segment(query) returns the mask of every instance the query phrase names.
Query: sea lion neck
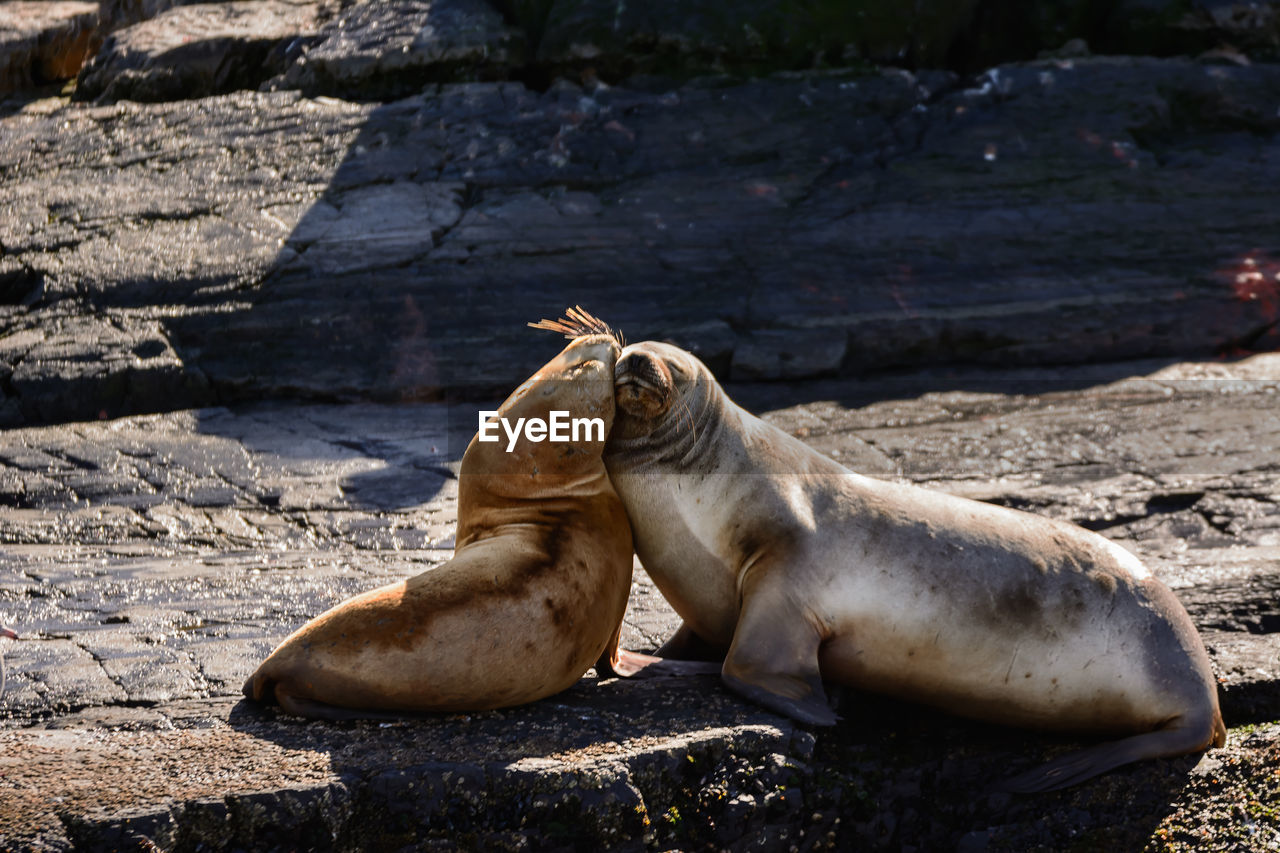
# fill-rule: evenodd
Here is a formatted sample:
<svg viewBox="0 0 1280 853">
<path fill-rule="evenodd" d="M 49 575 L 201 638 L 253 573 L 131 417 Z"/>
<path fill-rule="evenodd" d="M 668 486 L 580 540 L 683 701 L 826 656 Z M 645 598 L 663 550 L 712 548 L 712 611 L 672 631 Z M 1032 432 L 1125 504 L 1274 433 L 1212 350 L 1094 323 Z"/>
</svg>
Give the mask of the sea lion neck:
<svg viewBox="0 0 1280 853">
<path fill-rule="evenodd" d="M 561 499 L 579 499 L 613 490 L 605 469 L 597 455 L 592 465 L 557 471 L 538 471 L 530 473 L 487 473 L 470 475 L 459 489 L 459 514 L 465 509 L 493 506 L 518 507 L 526 505 L 535 507 L 540 504 Z"/>
</svg>

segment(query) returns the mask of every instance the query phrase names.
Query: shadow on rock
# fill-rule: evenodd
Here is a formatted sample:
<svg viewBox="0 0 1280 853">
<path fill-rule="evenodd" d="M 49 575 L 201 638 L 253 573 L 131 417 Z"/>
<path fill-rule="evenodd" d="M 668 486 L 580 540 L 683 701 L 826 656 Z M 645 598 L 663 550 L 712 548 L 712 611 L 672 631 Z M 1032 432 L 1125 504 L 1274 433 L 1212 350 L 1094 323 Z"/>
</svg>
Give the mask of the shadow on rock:
<svg viewBox="0 0 1280 853">
<path fill-rule="evenodd" d="M 431 838 L 443 828 L 492 841 L 512 832 L 536 849 L 578 848 L 607 839 L 612 846 L 661 841 L 685 849 L 736 849 L 749 839 L 801 845 L 802 849 L 942 849 L 985 850 L 1060 849 L 1077 843 L 1093 849 L 1138 849 L 1171 811 L 1198 757 L 1147 762 L 1124 768 L 1064 791 L 1027 797 L 991 792 L 995 782 L 1084 743 L 963 720 L 931 709 L 849 690 L 841 692 L 845 719 L 833 728 L 808 733 L 731 695 L 711 678 L 657 679 L 639 682 L 585 680 L 558 696 L 518 708 L 389 722 L 313 723 L 282 716 L 277 710 L 242 701 L 231 713 L 233 727 L 291 750 L 322 751 L 345 786 L 349 815 L 342 833 L 357 825 L 390 838 L 418 831 Z"/>
<path fill-rule="evenodd" d="M 448 479 L 457 479 L 451 470 L 436 466 L 425 468 L 415 466 L 409 469 L 389 468 L 350 476 L 343 479 L 340 484 L 343 493 L 354 507 L 387 511 L 399 510 L 427 503 L 435 497 Z"/>
<path fill-rule="evenodd" d="M 673 839 L 704 824 L 695 806 L 705 777 L 732 762 L 775 762 L 778 774 L 807 760 L 812 738 L 781 720 L 745 704 L 703 679 L 635 681 L 583 679 L 575 687 L 542 701 L 515 708 L 464 714 L 430 715 L 398 721 L 315 723 L 282 716 L 277 710 L 244 701 L 234 707 L 229 721 L 237 730 L 288 749 L 326 753 L 333 775 L 342 781 L 343 803 L 330 816 L 340 848 L 357 834 L 362 846 L 470 838 L 480 847 L 510 845 L 540 849 L 639 849 L 651 834 Z"/>
<path fill-rule="evenodd" d="M 463 438 L 456 420 L 463 416 L 440 404 L 319 406 L 259 404 L 232 411 L 219 407 L 194 412 L 198 433 L 231 440 L 222 446 L 206 449 L 199 461 L 212 466 L 223 479 L 240 485 L 267 507 L 298 510 L 315 509 L 389 513 L 424 507 L 439 497 L 447 481 L 456 479 L 453 464 L 460 460 L 470 436 Z M 475 429 L 473 406 L 471 429 Z"/>
<path fill-rule="evenodd" d="M 815 379 L 787 383 L 730 381 L 724 387 L 734 401 L 755 413 L 822 401 L 834 402 L 854 410 L 881 401 L 913 399 L 928 393 L 961 392 L 1010 396 L 1032 396 L 1090 389 L 1153 372 L 1177 361 L 1173 359 L 1146 359 L 1142 360 L 1066 366 L 986 368 L 971 365 L 881 372 L 859 378 Z"/>
<path fill-rule="evenodd" d="M 820 823 L 841 848 L 897 849 L 909 844 L 924 849 L 991 850 L 1065 849 L 1078 844 L 1080 849 L 1140 849 L 1163 818 L 1170 813 L 1199 755 L 1133 764 L 1062 791 L 1031 795 L 1013 795 L 995 790 L 1001 780 L 1092 742 L 969 721 L 930 708 L 845 689 L 841 693 L 843 720 L 837 727 L 819 732 L 814 753 L 813 810 L 825 816 Z"/>
</svg>

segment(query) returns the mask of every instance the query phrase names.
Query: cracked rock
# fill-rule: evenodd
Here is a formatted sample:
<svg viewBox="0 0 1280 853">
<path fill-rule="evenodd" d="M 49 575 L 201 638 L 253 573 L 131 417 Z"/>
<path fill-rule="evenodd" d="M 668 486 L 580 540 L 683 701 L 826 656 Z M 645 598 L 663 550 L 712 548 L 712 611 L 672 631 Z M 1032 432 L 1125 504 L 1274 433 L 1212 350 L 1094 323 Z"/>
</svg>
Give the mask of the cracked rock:
<svg viewBox="0 0 1280 853">
<path fill-rule="evenodd" d="M 0 344 L 73 315 L 145 318 L 178 360 L 148 374 L 171 389 L 190 376 L 193 390 L 171 396 L 175 406 L 269 398 L 406 401 L 495 394 L 523 380 L 513 365 L 540 342 L 524 324 L 573 303 L 615 320 L 631 338 L 672 338 L 693 327 L 709 330 L 681 341 L 709 355 L 726 378 L 779 380 L 967 363 L 1051 364 L 1194 353 L 1204 356 L 1280 346 L 1272 282 L 1280 267 L 1271 245 L 1278 215 L 1268 192 L 1280 75 L 1270 66 L 1220 68 L 1187 61 L 1101 57 L 1000 67 L 963 86 L 945 75 L 850 71 L 652 88 L 558 83 L 542 93 L 513 82 L 449 84 L 386 105 L 248 92 L 174 103 L 73 107 L 8 116 L 0 145 L 8 205 L 0 217 L 6 276 L 22 303 L 5 306 Z M 26 374 L 4 356 L 17 377 L 0 406 L 8 422 L 90 418 L 137 409 L 102 404 L 123 390 L 118 373 L 66 359 Z M 1221 239 L 1199 239 L 1202 222 L 1212 222 Z"/>
<path fill-rule="evenodd" d="M 263 84 L 266 89 L 298 89 L 310 95 L 334 95 L 355 99 L 391 99 L 411 94 L 427 84 L 458 80 L 501 79 L 522 60 L 517 35 L 505 26 L 497 12 L 484 0 L 394 0 L 387 2 L 350 4 L 319 29 L 314 38 L 304 39 L 298 51 L 290 51 L 288 68 Z"/>
<path fill-rule="evenodd" d="M 302 41 L 316 32 L 321 14 L 319 3 L 287 2 L 283 0 L 244 0 L 240 2 L 206 3 L 171 8 L 153 18 L 114 32 L 79 73 L 74 98 L 107 104 L 126 99 L 134 101 L 161 101 L 200 97 L 255 87 L 284 66 L 290 53 L 297 54 Z"/>
<path fill-rule="evenodd" d="M 99 4 L 66 0 L 47 2 L 40 0 L 9 0 L 0 4 L 0 96 L 37 85 L 74 77 L 87 57 L 92 55 L 103 39 L 99 28 Z"/>
</svg>

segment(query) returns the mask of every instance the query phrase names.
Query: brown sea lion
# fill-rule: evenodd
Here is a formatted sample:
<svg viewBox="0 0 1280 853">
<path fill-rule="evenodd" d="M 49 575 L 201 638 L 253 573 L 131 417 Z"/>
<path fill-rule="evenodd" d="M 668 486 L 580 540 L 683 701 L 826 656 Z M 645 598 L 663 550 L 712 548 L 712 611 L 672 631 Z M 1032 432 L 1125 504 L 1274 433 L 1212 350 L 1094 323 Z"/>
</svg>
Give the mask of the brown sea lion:
<svg viewBox="0 0 1280 853">
<path fill-rule="evenodd" d="M 1046 790 L 1069 785 L 1135 760 L 1201 751 L 1226 739 L 1214 681 L 1203 643 L 1181 604 L 1132 554 L 1093 532 L 1032 514 L 858 475 L 734 404 L 699 359 L 671 345 L 644 341 L 624 348 L 616 369 L 617 416 L 604 461 L 631 520 L 637 555 L 684 624 L 658 654 L 678 659 L 716 651 L 724 661 L 713 665 L 730 689 L 799 721 L 826 726 L 837 721 L 825 698 L 823 679 L 938 706 L 974 718 L 1024 726 L 1125 736 L 1051 762 L 1006 784 L 1009 790 Z M 709 665 L 622 653 L 620 674 L 705 672 Z"/>
<path fill-rule="evenodd" d="M 473 438 L 460 464 L 456 554 L 448 563 L 411 578 L 358 595 L 315 618 L 284 640 L 247 681 L 243 692 L 253 700 L 275 699 L 290 714 L 326 718 L 377 716 L 377 712 L 459 711 L 488 709 L 531 702 L 569 687 L 602 656 L 607 660 L 616 649 L 631 580 L 632 546 L 627 519 L 600 459 L 614 415 L 613 368 L 621 346 L 607 326 L 582 313 L 561 324 L 576 339 L 507 398 L 497 411 L 499 419 L 549 419 L 555 411 L 602 420 L 602 430 L 583 430 L 564 441 L 531 440 L 527 434 L 488 442 Z"/>
</svg>

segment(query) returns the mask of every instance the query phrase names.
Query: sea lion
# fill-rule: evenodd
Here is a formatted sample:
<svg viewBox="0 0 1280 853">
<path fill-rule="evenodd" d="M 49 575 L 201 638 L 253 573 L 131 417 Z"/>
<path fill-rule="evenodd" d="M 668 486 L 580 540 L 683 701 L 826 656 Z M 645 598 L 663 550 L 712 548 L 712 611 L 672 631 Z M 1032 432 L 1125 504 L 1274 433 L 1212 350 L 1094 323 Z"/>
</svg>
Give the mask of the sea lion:
<svg viewBox="0 0 1280 853">
<path fill-rule="evenodd" d="M 506 440 L 471 440 L 460 465 L 456 551 L 451 561 L 414 577 L 355 596 L 308 622 L 281 643 L 246 682 L 243 693 L 255 700 L 275 699 L 290 714 L 331 719 L 384 716 L 383 712 L 471 711 L 528 703 L 570 687 L 600 658 L 607 660 L 616 650 L 631 581 L 632 546 L 627 518 L 608 479 L 600 456 L 614 416 L 613 368 L 621 346 L 605 325 L 582 313 L 571 322 L 575 340 L 510 395 L 498 410 L 499 419 L 548 418 L 553 410 L 603 420 L 603 430 L 583 430 L 567 441 Z"/>
<path fill-rule="evenodd" d="M 1199 751 L 1226 740 L 1213 676 L 1202 641 L 1180 603 L 1132 554 L 1093 532 L 1037 515 L 856 474 L 734 404 L 699 359 L 675 346 L 645 341 L 624 348 L 615 372 L 618 411 L 604 461 L 631 520 L 637 556 L 684 623 L 657 655 L 673 658 L 723 655 L 721 665 L 621 653 L 618 674 L 720 672 L 727 687 L 780 713 L 817 726 L 836 722 L 823 691 L 823 679 L 929 704 L 982 720 L 1033 727 L 1126 736 L 1064 757 L 1007 782 L 1007 790 L 1047 790 L 1070 785 L 1130 761 Z"/>
</svg>

